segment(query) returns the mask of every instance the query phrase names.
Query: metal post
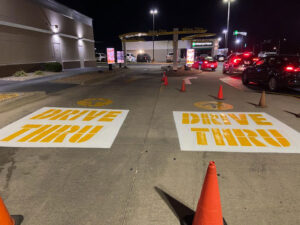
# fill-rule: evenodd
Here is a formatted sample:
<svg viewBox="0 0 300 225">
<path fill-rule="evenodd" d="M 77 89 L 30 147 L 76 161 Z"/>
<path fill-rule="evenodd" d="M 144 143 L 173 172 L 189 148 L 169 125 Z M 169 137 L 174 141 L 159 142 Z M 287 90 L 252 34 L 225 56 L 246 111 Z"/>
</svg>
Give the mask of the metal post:
<svg viewBox="0 0 300 225">
<path fill-rule="evenodd" d="M 178 58 L 177 52 L 178 54 L 178 30 L 179 30 L 178 28 L 174 28 L 173 31 L 174 35 L 173 33 L 173 70 L 176 71 L 177 71 L 177 65 L 178 67 L 177 63 L 178 59 L 177 56 Z"/>
<path fill-rule="evenodd" d="M 124 68 L 127 68 L 127 52 L 126 45 L 126 41 L 122 41 L 123 48 L 124 54 Z"/>
<path fill-rule="evenodd" d="M 231 0 L 228 0 L 228 10 L 227 25 L 227 30 L 226 35 L 225 48 L 228 48 L 228 43 L 229 35 L 228 37 L 229 33 L 229 29 L 230 15 L 230 4 Z"/>
<path fill-rule="evenodd" d="M 153 45 L 153 63 L 155 59 L 154 58 L 154 35 L 155 25 L 155 21 L 154 17 L 155 19 L 155 15 L 153 12 L 153 33 L 152 37 Z"/>
</svg>

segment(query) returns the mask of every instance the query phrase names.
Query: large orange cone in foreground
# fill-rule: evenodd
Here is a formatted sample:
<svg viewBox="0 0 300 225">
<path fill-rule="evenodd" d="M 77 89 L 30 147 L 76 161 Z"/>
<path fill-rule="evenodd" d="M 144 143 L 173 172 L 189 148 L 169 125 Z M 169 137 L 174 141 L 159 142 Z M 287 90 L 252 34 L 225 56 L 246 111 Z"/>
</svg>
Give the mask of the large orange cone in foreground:
<svg viewBox="0 0 300 225">
<path fill-rule="evenodd" d="M 216 97 L 220 100 L 224 100 L 223 95 L 223 88 L 221 84 L 219 88 L 218 97 Z"/>
<path fill-rule="evenodd" d="M 182 80 L 182 86 L 180 91 L 183 92 L 187 91 L 186 90 L 185 84 L 185 80 Z"/>
<path fill-rule="evenodd" d="M 209 164 L 206 175 L 203 185 L 201 195 L 198 204 L 197 209 L 195 213 L 193 221 L 193 225 L 223 225 L 223 220 L 221 207 L 221 203 L 218 184 L 216 167 L 215 162 L 211 161 Z"/>
<path fill-rule="evenodd" d="M 15 223 L 13 219 L 11 218 L 7 209 L 4 204 L 3 200 L 2 200 L 0 196 L 0 224 L 3 225 L 14 225 Z"/>
</svg>

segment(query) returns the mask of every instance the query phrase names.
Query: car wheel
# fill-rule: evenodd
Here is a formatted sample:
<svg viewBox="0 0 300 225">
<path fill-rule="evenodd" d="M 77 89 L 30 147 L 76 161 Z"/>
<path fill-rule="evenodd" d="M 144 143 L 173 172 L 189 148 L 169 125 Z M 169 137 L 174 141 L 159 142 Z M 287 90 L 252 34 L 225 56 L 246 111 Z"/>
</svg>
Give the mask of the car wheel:
<svg viewBox="0 0 300 225">
<path fill-rule="evenodd" d="M 216 69 L 212 69 L 212 71 L 216 71 Z"/>
<path fill-rule="evenodd" d="M 249 83 L 248 79 L 247 74 L 245 71 L 242 75 L 242 82 L 245 86 L 246 85 Z"/>
<path fill-rule="evenodd" d="M 276 91 L 280 88 L 279 87 L 277 80 L 276 81 L 275 77 L 271 77 L 268 82 L 268 89 L 271 91 Z"/>
<path fill-rule="evenodd" d="M 226 74 L 227 72 L 225 68 L 223 68 L 223 74 Z"/>
</svg>

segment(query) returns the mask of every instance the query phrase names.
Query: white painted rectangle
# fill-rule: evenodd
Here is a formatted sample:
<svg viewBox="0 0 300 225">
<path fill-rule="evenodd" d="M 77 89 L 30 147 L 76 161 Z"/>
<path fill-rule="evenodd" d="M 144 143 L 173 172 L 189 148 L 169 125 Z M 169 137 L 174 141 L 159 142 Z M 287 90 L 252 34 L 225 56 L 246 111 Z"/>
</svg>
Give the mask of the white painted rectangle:
<svg viewBox="0 0 300 225">
<path fill-rule="evenodd" d="M 5 127 L 0 130 L 0 146 L 13 147 L 60 147 L 83 148 L 110 148 L 114 141 L 129 111 L 130 110 L 106 109 L 74 108 L 45 107 Z"/>
<path fill-rule="evenodd" d="M 245 112 L 173 112 L 174 118 L 179 139 L 180 147 L 182 151 L 205 151 L 228 152 L 246 152 L 283 153 L 300 153 L 300 136 L 298 132 L 271 116 L 265 113 Z"/>
</svg>

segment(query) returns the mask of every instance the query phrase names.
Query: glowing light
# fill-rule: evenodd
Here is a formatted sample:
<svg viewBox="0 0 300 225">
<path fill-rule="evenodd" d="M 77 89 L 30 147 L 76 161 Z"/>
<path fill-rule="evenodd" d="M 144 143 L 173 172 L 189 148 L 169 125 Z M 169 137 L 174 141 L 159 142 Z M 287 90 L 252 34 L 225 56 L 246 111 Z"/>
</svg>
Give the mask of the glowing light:
<svg viewBox="0 0 300 225">
<path fill-rule="evenodd" d="M 236 39 L 235 43 L 238 44 L 242 43 L 241 42 L 241 40 L 240 39 Z"/>
<path fill-rule="evenodd" d="M 138 50 L 139 54 L 143 54 L 144 52 L 144 50 L 139 50 L 139 52 Z"/>
<path fill-rule="evenodd" d="M 296 69 L 292 66 L 287 66 L 286 68 L 285 66 L 285 71 L 291 72 L 289 71 L 294 71 Z"/>
<path fill-rule="evenodd" d="M 150 9 L 150 14 L 157 14 L 158 12 L 158 10 L 156 9 L 152 9 L 151 11 Z"/>
<path fill-rule="evenodd" d="M 227 29 L 225 29 L 221 32 L 225 34 L 227 33 Z"/>
<path fill-rule="evenodd" d="M 59 32 L 59 28 L 58 25 L 52 25 L 51 27 L 54 34 L 55 32 L 55 34 Z"/>
<path fill-rule="evenodd" d="M 219 42 L 223 40 L 222 39 L 220 36 L 218 39 Z"/>
</svg>

